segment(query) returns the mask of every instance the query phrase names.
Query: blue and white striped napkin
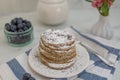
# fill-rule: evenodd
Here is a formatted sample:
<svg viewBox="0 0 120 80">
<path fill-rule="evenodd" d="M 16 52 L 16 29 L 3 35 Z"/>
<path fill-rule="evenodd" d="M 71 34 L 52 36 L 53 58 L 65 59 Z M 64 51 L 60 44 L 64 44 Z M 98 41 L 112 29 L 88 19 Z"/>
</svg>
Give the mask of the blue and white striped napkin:
<svg viewBox="0 0 120 80">
<path fill-rule="evenodd" d="M 36 80 L 111 80 L 113 75 L 114 75 L 114 73 L 116 69 L 115 65 L 114 67 L 113 65 L 112 67 L 104 63 L 104 62 L 91 52 L 89 51 L 90 58 L 90 62 L 88 67 L 81 73 L 80 73 L 77 75 L 70 78 L 54 79 L 47 78 L 40 75 L 33 71 L 30 67 L 27 60 L 28 60 L 28 57 L 31 50 L 29 50 L 27 51 L 21 55 L 1 65 L 0 66 L 0 76 L 2 80 L 22 80 L 22 77 L 25 72 L 27 72 L 31 74 L 32 76 L 36 78 Z M 116 57 L 117 55 L 116 59 L 116 63 L 120 58 L 120 50 L 116 48 L 106 45 L 105 45 L 102 43 L 90 37 L 89 37 L 92 41 L 97 42 L 95 43 L 101 45 L 101 47 L 105 47 L 106 49 L 111 51 L 111 54 L 115 55 Z M 115 51 L 112 51 L 113 50 Z"/>
</svg>

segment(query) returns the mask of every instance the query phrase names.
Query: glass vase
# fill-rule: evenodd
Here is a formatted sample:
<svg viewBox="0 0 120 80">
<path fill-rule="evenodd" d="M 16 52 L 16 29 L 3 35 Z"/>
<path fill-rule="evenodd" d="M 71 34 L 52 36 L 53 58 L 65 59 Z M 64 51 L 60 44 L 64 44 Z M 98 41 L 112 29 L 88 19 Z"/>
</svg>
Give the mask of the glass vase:
<svg viewBox="0 0 120 80">
<path fill-rule="evenodd" d="M 110 40 L 108 39 L 112 39 L 113 35 L 113 30 L 112 32 L 111 26 L 109 22 L 109 16 L 104 16 L 100 15 L 98 20 L 93 26 L 91 30 L 91 33 L 94 35 L 104 38 Z"/>
</svg>

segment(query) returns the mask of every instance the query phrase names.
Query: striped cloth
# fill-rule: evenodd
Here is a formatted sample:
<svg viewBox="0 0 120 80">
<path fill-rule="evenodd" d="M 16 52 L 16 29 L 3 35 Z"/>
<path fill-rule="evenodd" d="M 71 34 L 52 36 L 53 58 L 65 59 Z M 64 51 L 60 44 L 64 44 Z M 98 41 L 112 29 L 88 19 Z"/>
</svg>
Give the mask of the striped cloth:
<svg viewBox="0 0 120 80">
<path fill-rule="evenodd" d="M 22 80 L 22 78 L 23 74 L 27 72 L 31 74 L 32 76 L 36 78 L 36 80 L 111 80 L 113 75 L 114 75 L 115 70 L 116 70 L 115 66 L 113 67 L 110 66 L 105 64 L 105 63 L 91 52 L 89 50 L 88 52 L 90 56 L 90 62 L 88 67 L 81 73 L 80 73 L 77 75 L 70 78 L 54 79 L 52 79 L 41 76 L 32 70 L 29 65 L 27 59 L 28 61 L 28 57 L 31 50 L 29 50 L 27 51 L 21 55 L 1 65 L 0 66 L 0 76 L 2 80 Z M 106 45 L 105 45 L 102 43 L 92 38 L 87 36 L 88 38 L 89 39 L 95 42 L 102 47 L 106 48 L 110 53 L 111 54 L 115 56 L 117 56 L 116 59 L 116 64 L 118 60 L 119 62 L 120 56 L 120 50 L 110 46 Z"/>
</svg>

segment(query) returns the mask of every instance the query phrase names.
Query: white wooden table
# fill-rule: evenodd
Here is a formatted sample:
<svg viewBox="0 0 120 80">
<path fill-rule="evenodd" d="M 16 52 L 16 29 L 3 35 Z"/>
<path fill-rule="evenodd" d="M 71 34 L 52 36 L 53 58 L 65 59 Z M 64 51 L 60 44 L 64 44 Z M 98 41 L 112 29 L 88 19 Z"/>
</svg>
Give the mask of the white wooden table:
<svg viewBox="0 0 120 80">
<path fill-rule="evenodd" d="M 23 53 L 27 50 L 33 47 L 38 43 L 39 39 L 40 33 L 47 29 L 52 28 L 59 29 L 63 29 L 68 27 L 72 25 L 72 26 L 76 26 L 79 30 L 79 31 L 86 32 L 90 31 L 91 27 L 97 20 L 99 16 L 99 14 L 96 9 L 82 9 L 78 10 L 71 10 L 69 14 L 69 16 L 66 22 L 63 24 L 56 26 L 47 26 L 43 24 L 40 23 L 37 18 L 36 13 L 37 12 L 27 13 L 21 13 L 9 16 L 4 17 L 0 19 L 0 64 L 1 64 L 19 55 Z M 12 19 L 16 17 L 24 17 L 22 18 L 27 19 L 31 21 L 33 25 L 34 29 L 34 41 L 30 44 L 24 47 L 11 47 L 11 46 L 7 44 L 3 30 L 5 23 L 9 22 Z M 120 10 L 118 9 L 111 9 L 110 16 L 109 15 L 110 21 L 110 22 L 114 31 L 114 36 L 112 40 L 117 41 L 118 41 L 119 45 L 120 43 L 120 34 L 119 36 L 120 30 Z M 119 80 L 120 78 L 119 73 L 120 75 L 120 62 L 119 64 L 114 77 L 114 80 Z"/>
</svg>

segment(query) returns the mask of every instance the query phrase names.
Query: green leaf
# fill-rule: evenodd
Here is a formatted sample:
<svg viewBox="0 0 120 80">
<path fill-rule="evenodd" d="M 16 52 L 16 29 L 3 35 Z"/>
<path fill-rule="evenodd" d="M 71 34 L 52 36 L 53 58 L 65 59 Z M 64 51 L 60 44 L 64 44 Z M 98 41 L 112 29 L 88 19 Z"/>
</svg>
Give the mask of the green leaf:
<svg viewBox="0 0 120 80">
<path fill-rule="evenodd" d="M 107 16 L 109 12 L 109 7 L 107 2 L 104 2 L 103 6 L 100 8 L 100 12 L 103 16 Z"/>
<path fill-rule="evenodd" d="M 115 0 L 111 0 L 112 4 Z"/>
<path fill-rule="evenodd" d="M 92 0 L 91 0 L 87 0 L 85 1 L 92 2 Z"/>
</svg>

